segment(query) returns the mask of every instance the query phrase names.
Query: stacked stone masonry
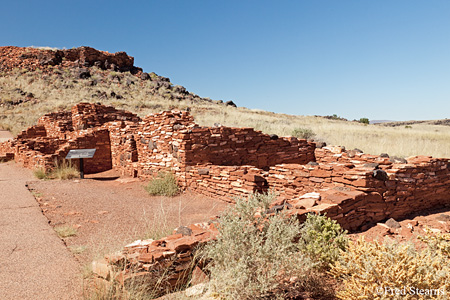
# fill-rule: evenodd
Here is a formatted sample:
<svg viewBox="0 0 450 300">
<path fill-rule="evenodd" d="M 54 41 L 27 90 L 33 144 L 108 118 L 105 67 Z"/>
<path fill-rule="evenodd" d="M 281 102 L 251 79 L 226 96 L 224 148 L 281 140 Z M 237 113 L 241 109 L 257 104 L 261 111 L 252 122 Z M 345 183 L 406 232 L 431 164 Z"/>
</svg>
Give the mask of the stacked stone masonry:
<svg viewBox="0 0 450 300">
<path fill-rule="evenodd" d="M 274 212 L 283 209 L 303 222 L 308 213 L 325 213 L 350 231 L 365 229 L 388 218 L 400 219 L 427 209 L 449 206 L 450 202 L 450 166 L 449 159 L 424 156 L 411 157 L 406 160 L 365 154 L 356 150 L 345 151 L 343 147 L 327 147 L 316 149 L 314 143 L 290 137 L 280 138 L 264 134 L 251 128 L 203 127 L 198 126 L 188 112 L 167 111 L 141 118 L 132 113 L 97 104 L 81 103 L 73 107 L 71 111 L 47 114 L 39 119 L 38 124 L 25 130 L 14 139 L 0 144 L 0 160 L 14 160 L 31 169 L 40 168 L 47 170 L 54 168 L 55 163 L 64 159 L 70 149 L 97 148 L 94 158 L 85 161 L 85 173 L 94 173 L 115 169 L 123 175 L 149 179 L 161 172 L 173 172 L 182 188 L 233 203 L 237 197 L 246 197 L 252 193 L 272 190 L 279 196 L 272 206 Z M 124 285 L 136 276 L 148 277 L 163 266 L 171 265 L 174 272 L 167 282 L 171 286 L 176 282 L 206 277 L 199 266 L 191 270 L 194 248 L 216 237 L 217 231 L 213 223 L 191 225 L 172 235 L 157 241 L 140 241 L 128 246 L 120 253 L 108 256 L 105 261 L 94 263 L 94 271 L 103 279 L 119 281 Z"/>
<path fill-rule="evenodd" d="M 275 191 L 278 195 L 277 205 L 290 208 L 299 215 L 304 215 L 301 197 L 305 194 L 315 192 L 319 195 L 308 209 L 325 212 L 338 221 L 347 229 L 356 230 L 391 217 L 401 218 L 421 210 L 450 204 L 450 173 L 449 160 L 420 156 L 401 161 L 384 156 L 368 155 L 355 150 L 347 151 L 340 147 L 327 147 L 315 150 L 315 143 L 290 137 L 286 138 L 266 135 L 251 128 L 199 127 L 188 112 L 167 111 L 141 118 L 134 114 L 98 104 L 81 103 L 74 106 L 71 111 L 47 114 L 39 119 L 38 124 L 25 130 L 14 139 L 0 144 L 0 159 L 14 159 L 29 168 L 52 169 L 57 161 L 62 161 L 70 149 L 97 148 L 94 158 L 85 160 L 85 173 L 94 173 L 115 169 L 123 175 L 149 179 L 161 172 L 173 172 L 182 188 L 231 202 L 237 197 L 245 197 L 254 192 Z"/>
</svg>

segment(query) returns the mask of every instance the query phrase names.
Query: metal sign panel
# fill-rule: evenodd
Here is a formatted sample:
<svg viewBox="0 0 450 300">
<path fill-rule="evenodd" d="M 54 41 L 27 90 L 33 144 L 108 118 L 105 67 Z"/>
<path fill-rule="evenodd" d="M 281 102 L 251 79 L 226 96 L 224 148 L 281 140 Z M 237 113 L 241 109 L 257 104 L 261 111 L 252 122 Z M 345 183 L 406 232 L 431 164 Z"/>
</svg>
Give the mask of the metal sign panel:
<svg viewBox="0 0 450 300">
<path fill-rule="evenodd" d="M 71 149 L 65 158 L 67 159 L 86 158 L 93 158 L 94 155 L 96 151 L 96 149 L 73 149 L 72 151 Z"/>
</svg>

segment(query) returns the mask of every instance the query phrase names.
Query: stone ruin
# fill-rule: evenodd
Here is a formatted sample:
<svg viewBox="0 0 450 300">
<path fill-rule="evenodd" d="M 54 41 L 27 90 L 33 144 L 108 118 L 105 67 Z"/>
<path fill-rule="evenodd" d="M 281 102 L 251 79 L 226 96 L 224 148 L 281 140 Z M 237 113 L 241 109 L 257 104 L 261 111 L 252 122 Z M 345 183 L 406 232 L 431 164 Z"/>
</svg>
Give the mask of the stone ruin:
<svg viewBox="0 0 450 300">
<path fill-rule="evenodd" d="M 90 67 L 95 66 L 101 69 L 106 70 L 123 71 L 121 72 L 129 71 L 133 73 L 138 73 L 143 70 L 134 66 L 134 58 L 128 55 L 124 52 L 110 53 L 85 46 L 71 49 L 66 49 L 62 50 L 56 49 L 54 50 L 29 47 L 23 47 L 5 46 L 0 48 L 0 71 L 10 71 L 15 68 L 20 69 L 26 69 L 29 71 L 33 71 L 37 69 L 44 69 L 48 67 L 58 66 L 62 68 L 85 67 Z"/>
<path fill-rule="evenodd" d="M 349 231 L 366 230 L 378 222 L 391 218 L 400 219 L 427 209 L 442 207 L 450 205 L 450 159 L 425 156 L 410 157 L 406 160 L 393 159 L 386 155 L 378 156 L 366 154 L 355 150 L 345 151 L 344 147 L 329 147 L 317 148 L 314 143 L 292 137 L 280 137 L 264 134 L 251 128 L 211 127 L 199 127 L 188 112 L 166 111 L 141 118 L 132 113 L 97 104 L 81 103 L 74 106 L 71 111 L 47 114 L 38 120 L 38 124 L 25 130 L 14 139 L 0 144 L 0 160 L 14 160 L 28 168 L 40 168 L 48 170 L 54 167 L 56 161 L 63 160 L 70 149 L 97 148 L 95 155 L 92 159 L 86 159 L 85 174 L 94 173 L 115 169 L 125 176 L 152 178 L 162 171 L 169 171 L 175 174 L 180 187 L 197 193 L 231 202 L 237 197 L 245 197 L 255 192 L 275 191 L 279 196 L 273 206 L 273 211 L 285 209 L 290 214 L 303 221 L 308 213 L 325 213 Z M 192 270 L 193 251 L 195 247 L 215 237 L 218 233 L 213 222 L 182 227 L 173 235 L 157 240 L 138 241 L 125 247 L 121 253 L 107 256 L 104 261 L 94 262 L 94 271 L 102 278 L 108 280 L 114 279 L 126 285 L 127 280 L 149 276 L 170 262 L 172 272 L 167 284 L 185 281 L 192 277 L 196 280 L 205 276 L 198 265 Z"/>
</svg>

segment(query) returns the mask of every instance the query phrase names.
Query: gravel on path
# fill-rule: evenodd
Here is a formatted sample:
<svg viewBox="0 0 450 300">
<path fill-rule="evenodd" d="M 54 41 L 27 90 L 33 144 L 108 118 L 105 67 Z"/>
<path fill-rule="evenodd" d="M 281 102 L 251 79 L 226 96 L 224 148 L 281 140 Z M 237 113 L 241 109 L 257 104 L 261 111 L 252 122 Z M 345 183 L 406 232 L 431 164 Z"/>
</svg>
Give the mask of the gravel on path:
<svg viewBox="0 0 450 300">
<path fill-rule="evenodd" d="M 37 202 L 26 186 L 26 182 L 33 179 L 31 171 L 18 166 L 14 162 L 0 163 L 0 299 L 4 300 L 13 299 L 82 299 L 82 281 L 80 267 L 78 263 L 49 224 L 47 219 L 42 213 Z"/>
</svg>

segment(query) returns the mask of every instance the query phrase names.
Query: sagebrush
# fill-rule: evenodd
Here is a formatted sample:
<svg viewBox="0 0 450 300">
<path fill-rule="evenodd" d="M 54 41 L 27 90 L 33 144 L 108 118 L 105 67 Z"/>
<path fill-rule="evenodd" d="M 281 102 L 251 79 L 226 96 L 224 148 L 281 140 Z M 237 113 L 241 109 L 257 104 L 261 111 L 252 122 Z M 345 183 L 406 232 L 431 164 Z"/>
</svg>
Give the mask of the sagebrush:
<svg viewBox="0 0 450 300">
<path fill-rule="evenodd" d="M 210 290 L 226 299 L 247 299 L 282 298 L 293 290 L 299 291 L 307 289 L 312 293 L 319 294 L 324 292 L 317 281 L 319 277 L 314 268 L 314 262 L 301 252 L 297 240 L 299 233 L 299 225 L 298 221 L 283 214 L 268 215 L 269 204 L 274 201 L 274 194 L 268 194 L 255 194 L 247 199 L 238 199 L 235 206 L 228 209 L 220 218 L 218 225 L 219 235 L 216 241 L 209 242 L 203 251 L 204 259 L 210 261 L 208 268 L 211 274 Z"/>
<path fill-rule="evenodd" d="M 179 187 L 178 187 L 176 178 L 172 173 L 168 172 L 160 172 L 157 176 L 150 181 L 146 187 L 147 192 L 152 195 L 167 196 L 171 197 L 176 195 L 179 191 Z"/>
</svg>

